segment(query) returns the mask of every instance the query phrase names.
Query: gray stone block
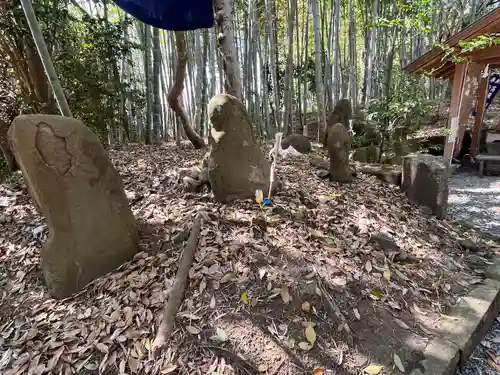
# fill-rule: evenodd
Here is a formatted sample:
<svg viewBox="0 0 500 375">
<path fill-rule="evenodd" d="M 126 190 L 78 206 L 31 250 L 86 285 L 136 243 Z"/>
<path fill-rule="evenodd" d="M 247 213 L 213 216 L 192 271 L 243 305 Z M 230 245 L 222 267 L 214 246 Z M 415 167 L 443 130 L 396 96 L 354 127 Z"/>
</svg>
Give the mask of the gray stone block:
<svg viewBox="0 0 500 375">
<path fill-rule="evenodd" d="M 485 275 L 487 278 L 495 280 L 500 281 L 500 256 L 494 256 L 492 260 L 493 264 L 489 265 L 485 270 Z"/>
<path fill-rule="evenodd" d="M 426 358 L 425 360 L 421 361 L 424 371 L 422 372 L 426 375 L 453 375 L 459 360 L 459 348 L 450 342 L 439 338 L 435 338 L 428 344 L 423 353 Z M 422 374 L 421 370 L 418 369 L 414 372 Z"/>
<path fill-rule="evenodd" d="M 441 218 L 446 216 L 448 196 L 448 165 L 444 162 L 442 157 L 438 157 L 427 154 L 411 154 L 403 157 L 402 191 L 405 192 L 411 202 L 417 205 L 424 206 L 430 208 L 435 215 Z"/>
<path fill-rule="evenodd" d="M 444 335 L 444 338 L 450 341 L 460 349 L 461 353 L 459 363 L 463 364 L 475 348 L 491 325 L 493 320 L 496 316 L 500 307 L 500 282 L 495 280 L 487 279 L 484 285 L 481 285 L 474 289 L 465 297 L 460 299 L 457 305 L 453 307 L 449 315 L 454 318 L 443 320 L 440 327 Z"/>
</svg>

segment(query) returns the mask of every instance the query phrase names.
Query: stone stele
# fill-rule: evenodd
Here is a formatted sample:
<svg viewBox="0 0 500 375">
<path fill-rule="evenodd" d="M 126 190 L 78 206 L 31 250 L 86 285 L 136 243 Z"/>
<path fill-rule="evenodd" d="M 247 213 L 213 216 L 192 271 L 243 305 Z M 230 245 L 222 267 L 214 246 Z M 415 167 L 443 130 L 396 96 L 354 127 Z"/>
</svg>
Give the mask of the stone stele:
<svg viewBox="0 0 500 375">
<path fill-rule="evenodd" d="M 54 298 L 64 298 L 81 290 L 91 281 L 111 271 L 132 258 L 138 249 L 138 234 L 135 219 L 132 213 L 120 178 L 98 138 L 89 128 L 76 119 L 58 116 L 34 114 L 35 115 L 22 115 L 15 118 L 9 130 L 8 137 L 17 161 L 22 171 L 31 194 L 48 222 L 49 236 L 41 251 L 41 260 L 44 277 L 50 293 Z"/>
<path fill-rule="evenodd" d="M 253 135 L 250 118 L 243 104 L 235 97 L 225 94 L 220 94 L 212 98 L 208 106 L 208 116 L 212 126 L 211 134 L 213 142 L 208 161 L 208 170 L 209 180 L 215 199 L 222 202 L 227 202 L 237 199 L 245 199 L 254 197 L 256 189 L 260 189 L 267 195 L 270 183 L 270 164 Z M 273 192 L 278 187 L 279 181 L 273 184 Z"/>
</svg>

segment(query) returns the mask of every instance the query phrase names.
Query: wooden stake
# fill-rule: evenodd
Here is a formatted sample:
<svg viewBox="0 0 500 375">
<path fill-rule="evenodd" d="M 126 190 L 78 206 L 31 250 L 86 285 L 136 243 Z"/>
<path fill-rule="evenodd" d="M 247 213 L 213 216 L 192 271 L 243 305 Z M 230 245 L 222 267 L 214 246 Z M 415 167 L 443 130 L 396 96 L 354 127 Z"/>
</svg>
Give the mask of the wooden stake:
<svg viewBox="0 0 500 375">
<path fill-rule="evenodd" d="M 195 251 L 198 245 L 202 222 L 202 214 L 198 213 L 195 218 L 193 224 L 187 243 L 180 258 L 178 270 L 173 284 L 169 292 L 169 295 L 164 307 L 163 319 L 152 345 L 152 354 L 153 358 L 158 358 L 162 350 L 166 345 L 169 338 L 173 331 L 174 325 L 175 317 L 183 301 L 188 279 L 188 273 L 193 261 Z"/>
</svg>

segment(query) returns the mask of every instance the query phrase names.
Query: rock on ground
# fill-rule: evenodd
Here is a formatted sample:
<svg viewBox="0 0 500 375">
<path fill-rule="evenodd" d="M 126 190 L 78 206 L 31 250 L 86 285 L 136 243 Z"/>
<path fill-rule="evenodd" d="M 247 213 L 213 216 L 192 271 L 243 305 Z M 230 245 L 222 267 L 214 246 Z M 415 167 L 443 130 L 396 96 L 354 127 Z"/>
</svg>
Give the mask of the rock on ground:
<svg viewBox="0 0 500 375">
<path fill-rule="evenodd" d="M 129 206 L 120 177 L 110 161 L 97 136 L 78 120 L 57 116 L 36 114 L 18 116 L 13 122 L 9 131 L 9 140 L 32 196 L 48 223 L 50 235 L 41 252 L 41 260 L 44 277 L 50 292 L 55 298 L 63 298 L 79 291 L 92 280 L 107 273 L 133 257 L 137 251 L 138 237 L 135 220 Z"/>
<path fill-rule="evenodd" d="M 362 147 L 357 149 L 353 151 L 351 155 L 351 159 L 354 161 L 366 163 L 377 163 L 379 160 L 380 152 L 380 148 L 374 145 L 369 145 L 371 146 Z"/>
<path fill-rule="evenodd" d="M 226 202 L 238 199 L 245 199 L 254 197 L 256 189 L 260 189 L 267 194 L 270 183 L 270 164 L 259 146 L 254 139 L 250 119 L 246 110 L 242 103 L 236 98 L 226 94 L 220 94 L 211 99 L 208 106 L 208 116 L 212 124 L 211 134 L 214 141 L 210 154 L 208 164 L 209 181 L 215 198 L 219 201 Z M 272 189 L 276 190 L 277 182 Z"/>
<path fill-rule="evenodd" d="M 401 186 L 402 172 L 401 166 L 395 165 L 382 164 L 374 163 L 356 163 L 356 170 L 363 173 L 375 176 L 382 181 L 384 181 L 397 186 Z"/>
<path fill-rule="evenodd" d="M 448 168 L 442 158 L 427 154 L 413 154 L 403 157 L 403 164 L 402 189 L 405 192 L 411 202 L 415 204 L 428 207 L 438 217 L 442 217 L 446 216 L 448 196 Z"/>
<path fill-rule="evenodd" d="M 327 140 L 328 154 L 330 158 L 330 178 L 332 181 L 343 182 L 348 182 L 352 180 L 352 171 L 349 165 L 349 154 L 351 147 L 351 138 L 346 127 L 340 123 L 337 123 L 329 128 Z"/>
<path fill-rule="evenodd" d="M 287 149 L 291 146 L 296 150 L 302 154 L 306 154 L 310 152 L 312 147 L 309 138 L 301 134 L 293 134 L 286 137 L 282 140 L 281 145 L 282 149 Z"/>
</svg>

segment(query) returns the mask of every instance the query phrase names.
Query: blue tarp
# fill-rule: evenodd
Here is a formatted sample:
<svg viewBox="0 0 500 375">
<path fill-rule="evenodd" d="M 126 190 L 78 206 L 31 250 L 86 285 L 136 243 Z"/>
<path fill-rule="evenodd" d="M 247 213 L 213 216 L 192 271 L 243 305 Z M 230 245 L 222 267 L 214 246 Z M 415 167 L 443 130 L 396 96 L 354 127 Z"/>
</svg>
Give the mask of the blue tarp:
<svg viewBox="0 0 500 375">
<path fill-rule="evenodd" d="M 116 4 L 127 13 L 145 23 L 154 27 L 167 30 L 180 31 L 192 30 L 204 28 L 211 28 L 214 24 L 212 0 L 113 0 Z"/>
<path fill-rule="evenodd" d="M 500 90 L 500 75 L 496 74 L 491 74 L 489 80 L 488 91 L 487 100 L 486 98 L 485 112 L 487 108 L 488 109 L 491 104 L 493 100 Z M 476 111 L 474 109 L 471 115 L 475 116 L 476 115 Z"/>
</svg>

